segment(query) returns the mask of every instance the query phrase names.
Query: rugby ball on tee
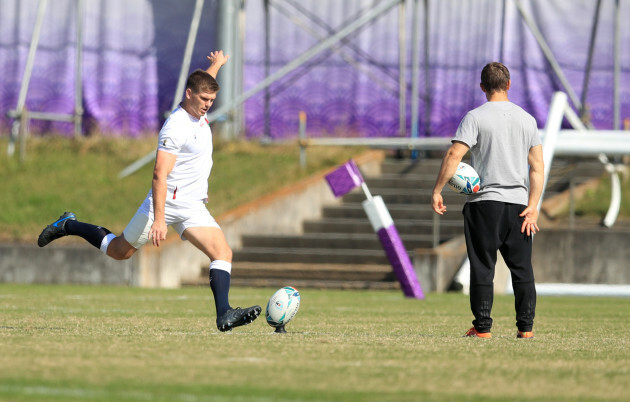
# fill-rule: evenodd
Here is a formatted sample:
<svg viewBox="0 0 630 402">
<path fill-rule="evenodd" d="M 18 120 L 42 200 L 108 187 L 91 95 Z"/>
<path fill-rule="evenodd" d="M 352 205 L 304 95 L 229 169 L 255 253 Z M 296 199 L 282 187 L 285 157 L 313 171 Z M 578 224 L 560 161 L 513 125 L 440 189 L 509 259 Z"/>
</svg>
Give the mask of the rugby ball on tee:
<svg viewBox="0 0 630 402">
<path fill-rule="evenodd" d="M 449 187 L 456 193 L 465 194 L 475 194 L 480 188 L 480 179 L 478 174 L 474 168 L 466 163 L 460 162 L 456 172 L 448 182 Z"/>
<path fill-rule="evenodd" d="M 269 300 L 266 309 L 266 319 L 268 324 L 273 327 L 281 327 L 285 325 L 293 319 L 298 311 L 300 304 L 300 295 L 297 289 L 290 286 L 286 286 L 276 291 Z"/>
</svg>

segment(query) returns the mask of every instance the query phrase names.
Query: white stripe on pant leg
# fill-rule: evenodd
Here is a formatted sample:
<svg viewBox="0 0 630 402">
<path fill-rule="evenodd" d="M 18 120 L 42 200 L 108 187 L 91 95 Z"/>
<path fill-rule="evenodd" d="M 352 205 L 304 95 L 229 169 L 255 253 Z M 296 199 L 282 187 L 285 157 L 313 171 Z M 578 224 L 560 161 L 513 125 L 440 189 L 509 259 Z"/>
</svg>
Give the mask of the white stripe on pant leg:
<svg viewBox="0 0 630 402">
<path fill-rule="evenodd" d="M 211 262 L 210 266 L 210 270 L 215 269 L 217 269 L 225 271 L 230 274 L 231 274 L 232 264 L 224 260 L 215 260 Z"/>
</svg>

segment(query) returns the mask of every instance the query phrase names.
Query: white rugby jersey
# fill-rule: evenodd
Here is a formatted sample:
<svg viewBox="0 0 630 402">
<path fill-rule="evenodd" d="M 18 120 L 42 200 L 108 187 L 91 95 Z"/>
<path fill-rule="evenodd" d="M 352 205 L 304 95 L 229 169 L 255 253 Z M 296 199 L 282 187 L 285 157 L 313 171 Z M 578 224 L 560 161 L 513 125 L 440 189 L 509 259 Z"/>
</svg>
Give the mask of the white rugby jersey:
<svg viewBox="0 0 630 402">
<path fill-rule="evenodd" d="M 208 181 L 213 163 L 212 155 L 213 149 L 211 130 L 206 115 L 197 119 L 187 113 L 180 105 L 172 113 L 163 125 L 158 138 L 158 150 L 164 151 L 176 156 L 176 161 L 173 169 L 167 177 L 167 201 L 177 200 L 188 201 L 206 200 L 208 196 Z M 151 190 L 149 196 L 153 195 Z"/>
</svg>

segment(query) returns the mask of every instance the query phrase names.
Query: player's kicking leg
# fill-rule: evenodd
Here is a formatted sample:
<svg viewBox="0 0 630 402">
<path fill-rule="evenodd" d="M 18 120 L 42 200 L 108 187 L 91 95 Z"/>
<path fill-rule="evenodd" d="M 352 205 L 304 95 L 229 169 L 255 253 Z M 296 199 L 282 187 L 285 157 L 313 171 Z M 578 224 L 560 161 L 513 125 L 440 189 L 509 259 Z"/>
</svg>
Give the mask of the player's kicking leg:
<svg viewBox="0 0 630 402">
<path fill-rule="evenodd" d="M 210 270 L 210 286 L 213 292 L 217 316 L 216 323 L 218 329 L 223 332 L 232 330 L 232 328 L 248 324 L 252 322 L 260 315 L 262 308 L 257 305 L 246 308 L 232 308 L 229 303 L 229 298 L 228 296 L 230 287 L 232 252 L 228 245 L 224 235 L 220 228 L 218 227 L 192 227 L 185 230 L 184 235 L 192 244 L 207 255 L 211 259 Z"/>
<path fill-rule="evenodd" d="M 134 253 L 137 250 L 127 242 L 122 235 L 117 237 L 106 228 L 78 221 L 74 213 L 70 212 L 66 212 L 54 222 L 44 228 L 38 239 L 38 245 L 42 247 L 59 238 L 70 235 L 75 235 L 81 237 L 110 257 L 120 260 L 130 258 Z"/>
</svg>

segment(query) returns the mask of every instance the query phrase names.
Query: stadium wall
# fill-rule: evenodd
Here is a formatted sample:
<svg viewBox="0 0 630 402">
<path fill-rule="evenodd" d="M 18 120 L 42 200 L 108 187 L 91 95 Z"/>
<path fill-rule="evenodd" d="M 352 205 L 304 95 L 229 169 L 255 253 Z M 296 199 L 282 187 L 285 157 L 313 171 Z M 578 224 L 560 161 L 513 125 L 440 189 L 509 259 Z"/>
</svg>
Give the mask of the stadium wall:
<svg viewBox="0 0 630 402">
<path fill-rule="evenodd" d="M 630 270 L 628 266 L 630 251 L 627 246 L 630 242 L 630 229 L 582 228 L 571 229 L 565 228 L 545 228 L 535 235 L 532 262 L 537 283 L 597 284 L 606 285 L 630 285 Z M 414 267 L 425 291 L 446 292 L 466 257 L 466 248 L 464 239 L 461 235 L 433 249 L 418 249 L 414 256 Z M 501 294 L 505 293 L 509 270 L 498 252 L 495 276 L 495 293 Z"/>
<path fill-rule="evenodd" d="M 14 244 L 0 244 L 0 282 L 9 283 L 86 284 L 99 285 L 123 285 L 143 287 L 179 287 L 183 281 L 198 279 L 201 267 L 208 264 L 207 258 L 191 245 L 171 236 L 166 244 L 159 249 L 147 246 L 128 261 L 112 260 L 93 248 L 82 244 L 58 246 L 41 249 L 34 245 Z M 614 284 L 630 285 L 630 270 L 627 265 L 630 258 L 630 231 L 599 229 L 546 229 L 536 234 L 533 261 L 537 283 Z M 465 245 L 462 239 L 454 239 L 451 243 L 429 250 L 418 250 L 413 259 L 415 268 L 424 290 L 442 292 L 447 290 L 465 255 Z M 500 261 L 497 266 L 497 293 L 503 293 L 507 270 Z"/>
<path fill-rule="evenodd" d="M 630 230 L 598 228 L 569 230 L 555 227 L 555 229 L 545 229 L 536 234 L 532 260 L 534 267 L 537 282 L 550 283 L 607 284 L 630 284 L 630 247 Z"/>
</svg>

